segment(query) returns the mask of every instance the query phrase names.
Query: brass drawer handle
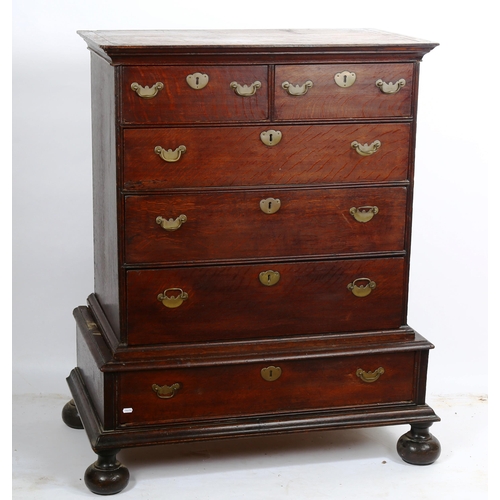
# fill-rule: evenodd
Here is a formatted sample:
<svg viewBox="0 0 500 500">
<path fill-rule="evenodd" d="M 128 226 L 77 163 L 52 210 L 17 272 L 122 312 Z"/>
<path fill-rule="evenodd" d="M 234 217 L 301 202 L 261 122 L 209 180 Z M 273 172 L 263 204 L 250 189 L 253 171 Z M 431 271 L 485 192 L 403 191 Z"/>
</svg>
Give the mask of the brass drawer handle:
<svg viewBox="0 0 500 500">
<path fill-rule="evenodd" d="M 379 212 L 378 206 L 363 206 L 361 207 L 352 207 L 349 211 L 356 221 L 363 223 L 369 222 L 373 217 L 375 215 Z"/>
<path fill-rule="evenodd" d="M 344 71 L 336 74 L 335 73 L 334 79 L 335 83 L 340 87 L 345 88 L 347 88 L 351 86 L 355 83 L 356 79 L 356 74 L 353 72 L 348 71 Z"/>
<path fill-rule="evenodd" d="M 268 146 L 274 146 L 278 144 L 281 140 L 282 139 L 282 135 L 281 131 L 273 130 L 267 130 L 269 131 L 264 131 L 260 133 L 260 138 L 263 143 L 264 144 Z"/>
<path fill-rule="evenodd" d="M 186 152 L 187 148 L 183 145 L 181 145 L 174 150 L 170 149 L 166 150 L 160 146 L 155 146 L 154 152 L 160 156 L 164 161 L 172 163 L 172 162 L 176 162 L 180 160 L 182 154 Z"/>
<path fill-rule="evenodd" d="M 281 203 L 280 199 L 270 198 L 266 198 L 268 199 L 262 199 L 260 202 L 260 209 L 266 214 L 273 214 L 277 212 L 280 208 L 281 207 Z"/>
<path fill-rule="evenodd" d="M 259 275 L 259 279 L 262 284 L 269 287 L 275 285 L 279 282 L 280 278 L 281 277 L 279 272 L 271 270 L 266 271 L 262 272 Z"/>
<path fill-rule="evenodd" d="M 230 83 L 230 86 L 234 91 L 237 95 L 244 97 L 249 97 L 255 95 L 256 91 L 261 88 L 262 85 L 260 81 L 256 81 L 250 85 L 241 85 L 235 81 Z"/>
<path fill-rule="evenodd" d="M 145 99 L 149 99 L 155 97 L 159 91 L 164 88 L 164 83 L 160 82 L 155 83 L 152 87 L 147 86 L 143 87 L 136 82 L 131 84 L 131 89 L 140 97 Z"/>
<path fill-rule="evenodd" d="M 158 301 L 162 302 L 163 305 L 168 308 L 176 308 L 182 305 L 184 301 L 188 299 L 188 293 L 184 292 L 181 288 L 169 288 L 160 293 L 157 297 Z M 179 295 L 173 296 L 168 295 L 168 292 L 180 292 Z"/>
<path fill-rule="evenodd" d="M 186 77 L 186 81 L 191 88 L 195 90 L 200 90 L 207 86 L 209 82 L 209 76 L 206 74 L 204 74 L 197 72 L 189 75 Z"/>
<path fill-rule="evenodd" d="M 289 95 L 294 96 L 304 96 L 313 85 L 313 81 L 308 80 L 302 85 L 294 85 L 287 81 L 282 83 L 282 88 L 286 90 Z"/>
<path fill-rule="evenodd" d="M 383 367 L 379 367 L 379 368 L 372 372 L 370 371 L 367 372 L 362 369 L 361 368 L 357 369 L 356 374 L 359 378 L 365 382 L 370 383 L 374 382 L 379 379 L 379 378 L 385 371 Z"/>
<path fill-rule="evenodd" d="M 175 383 L 170 386 L 166 385 L 160 386 L 156 384 L 153 384 L 152 387 L 153 390 L 159 398 L 164 399 L 169 399 L 174 397 L 180 389 L 181 385 L 179 383 Z"/>
<path fill-rule="evenodd" d="M 378 140 L 376 140 L 370 144 L 362 144 L 354 140 L 351 144 L 351 148 L 355 149 L 358 154 L 362 156 L 369 156 L 375 153 L 379 150 L 381 146 L 381 142 Z"/>
<path fill-rule="evenodd" d="M 263 368 L 261 371 L 261 375 L 264 380 L 269 381 L 274 381 L 281 377 L 282 371 L 283 370 L 279 367 L 273 366 L 268 366 L 270 367 Z"/>
<path fill-rule="evenodd" d="M 355 296 L 360 297 L 364 297 L 370 294 L 372 290 L 376 288 L 376 283 L 368 278 L 359 278 L 350 283 L 349 283 L 347 287 Z M 356 283 L 360 281 L 367 281 L 368 283 L 364 285 L 357 285 Z"/>
<path fill-rule="evenodd" d="M 175 231 L 181 227 L 183 223 L 187 222 L 187 216 L 181 213 L 175 220 L 172 218 L 168 219 L 168 220 L 160 216 L 156 217 L 156 223 L 161 226 L 161 228 L 167 231 Z"/>
<path fill-rule="evenodd" d="M 397 82 L 393 84 L 392 82 L 388 83 L 384 82 L 384 81 L 380 79 L 375 82 L 375 85 L 379 88 L 382 93 L 387 94 L 394 94 L 398 93 L 400 89 L 404 87 L 406 83 L 405 79 L 401 79 L 397 81 Z"/>
</svg>

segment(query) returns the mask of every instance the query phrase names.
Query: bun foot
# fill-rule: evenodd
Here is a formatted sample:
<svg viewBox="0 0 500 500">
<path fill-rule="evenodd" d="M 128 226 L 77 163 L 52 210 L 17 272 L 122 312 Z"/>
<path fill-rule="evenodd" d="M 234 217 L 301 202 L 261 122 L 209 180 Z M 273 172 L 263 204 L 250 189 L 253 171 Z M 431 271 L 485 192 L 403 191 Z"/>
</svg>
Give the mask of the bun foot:
<svg viewBox="0 0 500 500">
<path fill-rule="evenodd" d="M 130 475 L 128 469 L 118 461 L 116 459 L 116 455 L 119 450 L 109 450 L 98 453 L 98 460 L 87 468 L 84 477 L 85 483 L 90 491 L 96 494 L 103 495 L 110 495 L 118 493 L 124 489 L 128 484 Z"/>
<path fill-rule="evenodd" d="M 70 400 L 63 408 L 62 413 L 62 419 L 66 425 L 72 428 L 78 429 L 82 429 L 84 428 L 76 407 L 74 400 Z"/>
<path fill-rule="evenodd" d="M 397 451 L 401 458 L 406 462 L 415 465 L 429 465 L 436 461 L 440 455 L 441 451 L 441 446 L 438 440 L 429 431 L 430 424 L 413 424 L 409 432 L 400 437 L 397 444 Z"/>
</svg>

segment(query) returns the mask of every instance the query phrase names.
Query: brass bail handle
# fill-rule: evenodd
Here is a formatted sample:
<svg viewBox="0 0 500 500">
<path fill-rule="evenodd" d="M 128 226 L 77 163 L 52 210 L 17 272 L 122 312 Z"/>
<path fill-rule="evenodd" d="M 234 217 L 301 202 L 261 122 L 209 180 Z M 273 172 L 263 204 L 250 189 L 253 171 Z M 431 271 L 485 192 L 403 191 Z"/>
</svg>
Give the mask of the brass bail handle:
<svg viewBox="0 0 500 500">
<path fill-rule="evenodd" d="M 380 367 L 376 369 L 377 370 L 367 372 L 360 368 L 357 369 L 356 374 L 359 378 L 365 382 L 369 383 L 373 383 L 379 379 L 381 375 L 385 373 L 384 367 Z"/>
<path fill-rule="evenodd" d="M 394 83 L 391 82 L 387 83 L 380 79 L 378 79 L 375 83 L 375 85 L 379 88 L 382 93 L 387 94 L 395 94 L 399 92 L 406 84 L 406 80 L 405 79 L 401 79 Z"/>
<path fill-rule="evenodd" d="M 249 85 L 244 84 L 242 85 L 235 81 L 230 83 L 230 88 L 232 88 L 237 95 L 244 97 L 250 97 L 256 94 L 257 90 L 261 88 L 262 85 L 260 81 L 256 81 Z"/>
<path fill-rule="evenodd" d="M 351 148 L 355 150 L 359 155 L 364 156 L 369 156 L 375 153 L 379 150 L 381 146 L 381 142 L 378 140 L 376 140 L 370 144 L 362 144 L 357 141 L 353 141 L 351 144 Z"/>
<path fill-rule="evenodd" d="M 183 153 L 186 153 L 187 149 L 184 145 L 180 145 L 174 150 L 170 149 L 166 150 L 160 146 L 155 146 L 154 152 L 162 158 L 166 162 L 172 163 L 180 160 Z"/>
<path fill-rule="evenodd" d="M 180 389 L 181 387 L 180 383 L 175 383 L 171 386 L 167 385 L 160 386 L 156 384 L 152 384 L 152 389 L 159 398 L 164 399 L 170 399 L 174 397 Z"/>
<path fill-rule="evenodd" d="M 178 307 L 182 305 L 184 301 L 188 299 L 188 293 L 183 291 L 181 288 L 169 288 L 165 289 L 163 293 L 158 294 L 157 299 L 159 301 L 166 307 L 170 309 Z M 169 292 L 181 292 L 177 295 L 169 295 Z"/>
<path fill-rule="evenodd" d="M 311 80 L 307 80 L 303 85 L 298 84 L 295 85 L 287 81 L 282 83 L 282 87 L 289 95 L 294 96 L 302 96 L 307 94 L 308 90 L 313 87 L 313 83 Z"/>
<path fill-rule="evenodd" d="M 151 86 L 152 87 L 146 86 L 142 86 L 136 82 L 131 83 L 131 89 L 140 97 L 144 99 L 150 99 L 156 96 L 160 90 L 164 89 L 164 85 L 162 82 L 158 82 Z"/>
<path fill-rule="evenodd" d="M 156 217 L 156 223 L 163 229 L 170 232 L 178 230 L 187 220 L 187 216 L 181 213 L 176 219 L 170 218 L 171 219 L 166 219 L 160 216 Z"/>
<path fill-rule="evenodd" d="M 376 283 L 368 278 L 359 278 L 348 284 L 347 287 L 356 297 L 365 297 L 371 293 L 376 287 Z M 357 282 L 368 282 L 363 285 L 361 284 L 357 284 Z"/>
<path fill-rule="evenodd" d="M 379 210 L 377 206 L 363 206 L 361 207 L 354 207 L 350 208 L 349 212 L 353 217 L 357 221 L 363 223 L 369 222 L 374 216 L 374 215 L 378 214 Z"/>
</svg>

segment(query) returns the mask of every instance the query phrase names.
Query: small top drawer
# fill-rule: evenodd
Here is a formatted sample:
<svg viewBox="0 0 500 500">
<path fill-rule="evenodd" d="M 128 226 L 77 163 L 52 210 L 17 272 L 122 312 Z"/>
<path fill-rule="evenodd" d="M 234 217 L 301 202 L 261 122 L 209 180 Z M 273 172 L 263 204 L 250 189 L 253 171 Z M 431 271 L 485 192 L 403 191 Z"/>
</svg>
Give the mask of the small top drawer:
<svg viewBox="0 0 500 500">
<path fill-rule="evenodd" d="M 124 68 L 122 80 L 122 106 L 121 115 L 123 123 L 138 124 L 234 122 L 243 121 L 263 121 L 268 119 L 268 73 L 267 66 L 203 66 L 143 66 Z"/>
<path fill-rule="evenodd" d="M 413 65 L 409 63 L 383 64 L 345 64 L 330 65 L 277 65 L 275 75 L 275 119 L 280 120 L 311 119 L 373 118 L 390 117 L 411 117 Z"/>
</svg>

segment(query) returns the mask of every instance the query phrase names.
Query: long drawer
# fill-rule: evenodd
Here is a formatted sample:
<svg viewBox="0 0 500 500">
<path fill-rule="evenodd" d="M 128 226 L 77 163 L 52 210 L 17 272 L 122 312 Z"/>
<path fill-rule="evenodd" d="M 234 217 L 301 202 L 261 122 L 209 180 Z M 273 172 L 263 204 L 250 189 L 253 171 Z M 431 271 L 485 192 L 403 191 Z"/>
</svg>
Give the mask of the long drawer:
<svg viewBox="0 0 500 500">
<path fill-rule="evenodd" d="M 301 360 L 271 360 L 267 362 L 203 367 L 127 372 L 119 374 L 117 417 L 119 426 L 160 424 L 170 422 L 277 413 L 348 407 L 359 407 L 376 404 L 407 403 L 414 401 L 415 372 L 417 368 L 415 352 L 386 352 L 375 354 Z"/>
<path fill-rule="evenodd" d="M 402 309 L 405 286 L 405 259 L 401 257 L 384 258 L 221 266 L 208 266 L 128 270 L 126 280 L 128 340 L 129 345 L 175 343 L 312 334 L 400 328 L 402 320 Z"/>
<path fill-rule="evenodd" d="M 215 122 L 262 121 L 268 119 L 268 66 L 152 66 L 124 67 L 122 82 L 122 99 L 121 114 L 123 123 L 142 124 Z"/>
<path fill-rule="evenodd" d="M 407 191 L 404 187 L 384 188 L 332 189 L 303 189 L 218 192 L 189 194 L 131 195 L 125 198 L 125 260 L 127 264 L 202 261 L 222 259 L 236 259 L 392 251 L 404 250 L 405 222 Z"/>
<path fill-rule="evenodd" d="M 410 140 L 410 123 L 382 124 L 312 125 L 282 126 L 276 124 L 264 127 L 250 127 L 128 129 L 124 130 L 123 160 L 124 164 L 123 187 L 128 190 L 154 189 L 159 190 L 179 187 L 242 186 L 291 184 L 321 184 L 337 182 L 392 181 L 406 180 L 408 175 Z"/>
</svg>

